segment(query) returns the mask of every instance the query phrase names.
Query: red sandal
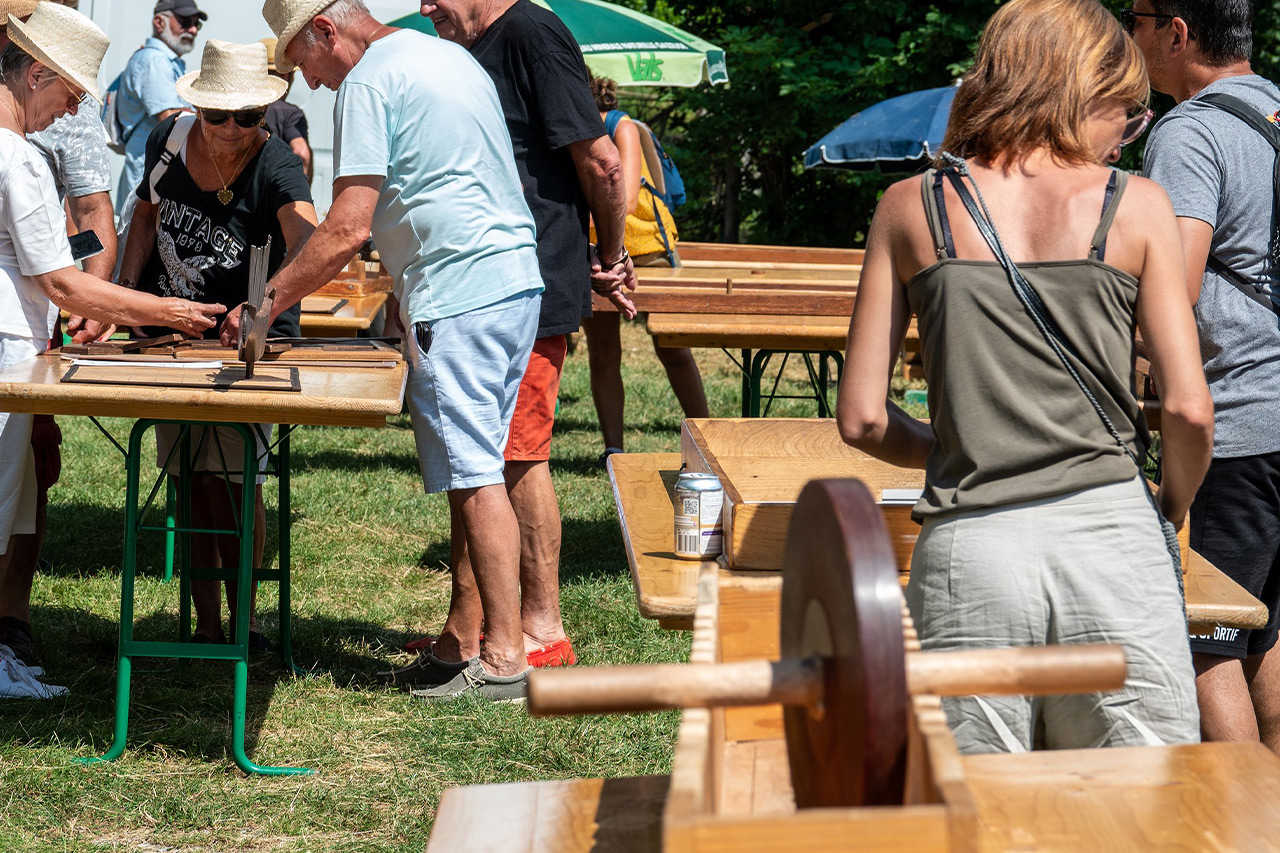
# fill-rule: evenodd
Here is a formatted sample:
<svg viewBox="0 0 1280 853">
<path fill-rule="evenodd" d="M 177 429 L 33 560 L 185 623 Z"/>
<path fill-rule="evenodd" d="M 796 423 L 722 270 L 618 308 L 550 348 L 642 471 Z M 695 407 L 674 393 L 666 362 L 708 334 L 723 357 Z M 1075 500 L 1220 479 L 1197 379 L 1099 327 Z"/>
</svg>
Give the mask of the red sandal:
<svg viewBox="0 0 1280 853">
<path fill-rule="evenodd" d="M 576 657 L 569 638 L 565 637 L 557 641 L 526 653 L 529 666 L 538 668 L 545 667 L 567 666 L 576 664 Z"/>
</svg>

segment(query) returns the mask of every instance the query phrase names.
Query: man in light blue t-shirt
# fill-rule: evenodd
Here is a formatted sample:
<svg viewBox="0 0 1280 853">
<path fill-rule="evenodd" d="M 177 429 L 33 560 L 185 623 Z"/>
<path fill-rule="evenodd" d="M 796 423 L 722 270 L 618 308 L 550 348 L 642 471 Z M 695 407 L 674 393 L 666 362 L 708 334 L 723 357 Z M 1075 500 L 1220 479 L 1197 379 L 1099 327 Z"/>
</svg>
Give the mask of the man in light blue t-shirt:
<svg viewBox="0 0 1280 853">
<path fill-rule="evenodd" d="M 119 120 L 126 144 L 125 161 L 118 186 L 116 213 L 122 213 L 127 199 L 141 180 L 147 139 L 156 125 L 178 112 L 191 107 L 177 95 L 175 83 L 187 71 L 183 56 L 193 49 L 195 37 L 208 16 L 191 0 L 158 0 L 153 10 L 152 35 L 131 57 L 122 73 L 117 98 Z"/>
<path fill-rule="evenodd" d="M 296 258 L 274 277 L 276 315 L 333 278 L 372 233 L 395 286 L 410 366 L 407 395 L 426 491 L 448 493 L 453 522 L 462 526 L 471 556 L 487 629 L 481 656 L 455 664 L 427 657 L 439 670 L 436 687 L 421 692 L 428 702 L 469 693 L 502 702 L 523 698 L 527 668 L 519 602 L 519 529 L 505 488 L 503 451 L 518 389 L 537 331 L 542 289 L 532 217 L 522 192 L 503 115 L 490 77 L 462 47 L 415 32 L 380 25 L 359 0 L 267 0 L 263 15 L 278 37 L 275 64 L 283 74 L 298 66 L 310 86 L 336 89 L 333 204 L 327 217 Z M 221 333 L 225 345 L 238 340 L 238 311 L 231 311 Z"/>
</svg>

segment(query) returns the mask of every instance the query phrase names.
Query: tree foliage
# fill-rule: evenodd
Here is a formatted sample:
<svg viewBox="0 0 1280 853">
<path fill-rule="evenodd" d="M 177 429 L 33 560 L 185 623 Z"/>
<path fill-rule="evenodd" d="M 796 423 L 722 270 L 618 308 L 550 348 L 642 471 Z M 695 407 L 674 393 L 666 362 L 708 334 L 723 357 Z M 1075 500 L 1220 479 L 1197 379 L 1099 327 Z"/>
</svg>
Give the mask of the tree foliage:
<svg viewBox="0 0 1280 853">
<path fill-rule="evenodd" d="M 726 0 L 717 4 L 682 0 L 632 0 L 627 4 L 695 33 L 727 50 L 730 85 L 640 93 L 626 100 L 625 107 L 650 120 L 679 165 L 690 199 L 678 212 L 682 237 L 688 239 L 831 246 L 860 246 L 880 192 L 899 175 L 802 169 L 802 151 L 852 114 L 879 101 L 914 90 L 947 85 L 969 65 L 982 26 L 999 4 L 993 0 L 954 0 L 941 4 L 891 0 Z M 1265 0 L 1255 10 L 1255 70 L 1275 80 L 1280 72 L 1280 0 Z M 1140 144 L 1127 150 L 1123 165 L 1135 169 L 1140 163 Z M 1128 0 L 1104 0 L 1114 10 L 1130 6 Z M 1156 105 L 1166 109 L 1173 103 L 1165 98 Z"/>
</svg>

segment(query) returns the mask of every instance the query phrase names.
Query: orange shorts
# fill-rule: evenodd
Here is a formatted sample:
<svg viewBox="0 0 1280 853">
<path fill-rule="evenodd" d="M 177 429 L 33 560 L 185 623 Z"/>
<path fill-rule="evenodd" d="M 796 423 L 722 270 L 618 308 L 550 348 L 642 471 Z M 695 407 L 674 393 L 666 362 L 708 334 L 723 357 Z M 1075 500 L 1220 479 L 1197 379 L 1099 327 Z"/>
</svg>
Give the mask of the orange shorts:
<svg viewBox="0 0 1280 853">
<path fill-rule="evenodd" d="M 567 335 L 555 335 L 535 340 L 527 368 L 518 390 L 516 405 L 509 429 L 509 435 L 504 457 L 508 461 L 549 461 L 551 439 L 560 379 L 567 351 Z"/>
</svg>

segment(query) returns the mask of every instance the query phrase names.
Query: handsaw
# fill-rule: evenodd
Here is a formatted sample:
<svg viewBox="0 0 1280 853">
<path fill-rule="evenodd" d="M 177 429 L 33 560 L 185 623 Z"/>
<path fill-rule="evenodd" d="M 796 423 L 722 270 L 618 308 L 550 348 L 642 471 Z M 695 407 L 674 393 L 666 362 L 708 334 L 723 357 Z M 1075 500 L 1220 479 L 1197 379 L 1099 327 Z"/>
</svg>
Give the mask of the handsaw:
<svg viewBox="0 0 1280 853">
<path fill-rule="evenodd" d="M 275 288 L 267 288 L 268 272 L 271 244 L 269 236 L 265 246 L 251 246 L 249 250 L 249 279 L 246 303 L 241 309 L 238 357 L 245 363 L 245 378 L 252 378 L 255 364 L 264 353 L 271 320 L 271 312 L 275 294 Z"/>
</svg>

